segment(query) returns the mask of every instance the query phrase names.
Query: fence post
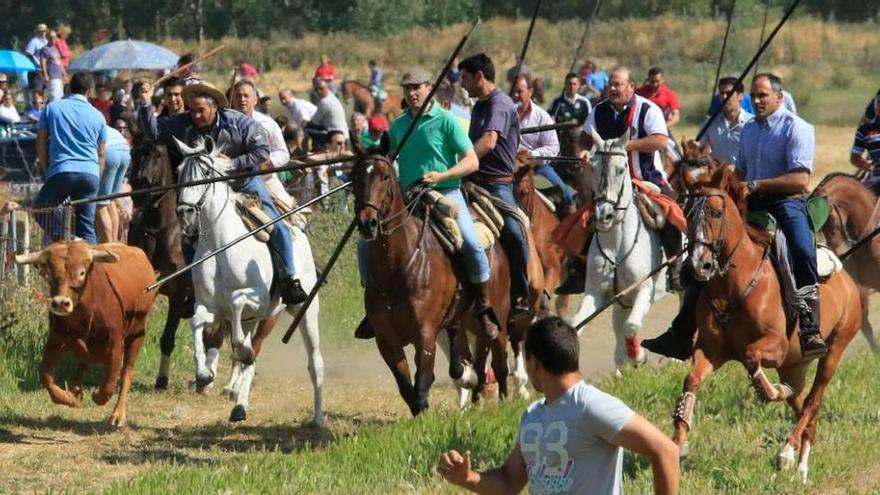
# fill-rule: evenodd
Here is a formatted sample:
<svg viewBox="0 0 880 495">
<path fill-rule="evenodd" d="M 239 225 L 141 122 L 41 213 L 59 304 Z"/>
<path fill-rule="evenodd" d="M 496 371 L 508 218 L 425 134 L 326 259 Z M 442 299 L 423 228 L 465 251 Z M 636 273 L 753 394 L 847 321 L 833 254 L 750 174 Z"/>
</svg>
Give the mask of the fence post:
<svg viewBox="0 0 880 495">
<path fill-rule="evenodd" d="M 63 231 L 62 236 L 64 241 L 68 241 L 72 239 L 72 235 L 71 234 L 72 230 L 71 219 L 71 209 L 70 205 L 61 206 L 62 210 L 63 222 Z"/>
<path fill-rule="evenodd" d="M 21 240 L 21 254 L 26 254 L 30 252 L 31 236 L 30 222 L 32 221 L 32 216 L 25 213 L 22 217 L 23 230 Z M 23 265 L 20 267 L 19 278 L 20 284 L 23 285 L 28 282 L 29 271 L 30 265 Z"/>
<path fill-rule="evenodd" d="M 7 265 L 8 245 L 8 229 L 7 216 L 0 217 L 0 279 L 5 278 Z"/>
<path fill-rule="evenodd" d="M 11 257 L 17 254 L 18 239 L 17 232 L 16 211 L 12 210 L 10 213 L 10 220 L 9 225 L 10 239 L 9 243 L 10 247 Z M 13 263 L 13 270 L 16 276 L 20 276 L 20 268 L 17 263 Z"/>
</svg>

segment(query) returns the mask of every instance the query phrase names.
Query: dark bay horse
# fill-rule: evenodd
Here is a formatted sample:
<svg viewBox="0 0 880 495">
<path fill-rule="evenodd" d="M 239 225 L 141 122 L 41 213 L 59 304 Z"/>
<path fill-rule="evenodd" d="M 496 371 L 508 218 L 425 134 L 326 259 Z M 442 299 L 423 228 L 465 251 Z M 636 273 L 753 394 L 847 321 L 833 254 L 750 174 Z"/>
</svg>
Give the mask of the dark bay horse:
<svg viewBox="0 0 880 495">
<path fill-rule="evenodd" d="M 375 100 L 369 88 L 358 81 L 348 80 L 341 84 L 342 93 L 345 101 L 350 101 L 353 97 L 354 101 L 354 111 L 362 113 L 368 117 L 376 115 L 382 114 L 389 118 L 395 117 L 401 112 L 402 106 L 402 95 L 398 92 L 392 91 L 388 91 L 386 97 L 382 102 L 381 108 L 376 107 Z"/>
<path fill-rule="evenodd" d="M 831 208 L 829 217 L 822 230 L 828 247 L 839 255 L 846 251 L 860 239 L 871 233 L 880 222 L 877 196 L 855 177 L 842 173 L 832 173 L 825 177 L 811 195 L 824 195 L 828 197 Z M 874 332 L 868 317 L 869 307 L 867 297 L 870 292 L 880 290 L 880 235 L 856 251 L 844 261 L 844 267 L 858 285 L 862 298 L 862 331 L 873 352 L 880 352 L 880 348 L 874 336 Z"/>
<path fill-rule="evenodd" d="M 510 276 L 508 262 L 499 241 L 487 252 L 492 272 L 489 284 L 491 305 L 499 322 L 499 336 L 490 342 L 472 312 L 473 298 L 459 287 L 467 285 L 463 268 L 446 254 L 429 226 L 413 214 L 413 209 L 420 207 L 419 203 L 406 203 L 394 169 L 384 155 L 368 155 L 359 145 L 355 147 L 358 158 L 351 170 L 359 230 L 369 247 L 365 300 L 366 316 L 375 332 L 377 348 L 394 376 L 400 393 L 414 416 L 428 409 L 429 390 L 434 380 L 434 367 L 438 335 L 445 330 L 450 334 L 450 375 L 458 385 L 473 390 L 472 400 L 477 401 L 486 381 L 485 365 L 491 347 L 493 368 L 501 397 L 507 396 L 507 322 L 510 308 L 509 293 Z M 416 374 L 413 380 L 404 350 L 407 345 L 415 346 Z M 473 366 L 462 362 L 467 358 L 469 337 L 477 342 Z"/>
<path fill-rule="evenodd" d="M 766 252 L 766 244 L 752 239 L 761 235 L 745 223 L 741 214 L 745 203 L 744 188 L 727 165 L 717 168 L 708 184 L 696 186 L 688 199 L 690 252 L 690 261 L 696 277 L 708 282 L 700 297 L 697 312 L 698 331 L 691 370 L 684 383 L 684 389 L 674 416 L 674 441 L 680 446 L 682 457 L 689 452 L 687 434 L 692 425 L 697 388 L 713 371 L 729 361 L 740 361 L 746 368 L 760 398 L 766 401 L 786 400 L 795 412 L 797 422 L 777 460 L 778 466 L 785 469 L 796 466 L 806 480 L 810 451 L 815 439 L 818 417 L 825 389 L 830 382 L 847 346 L 859 329 L 861 314 L 858 288 L 846 272 L 835 272 L 820 284 L 821 332 L 828 346 L 828 354 L 820 359 L 813 384 L 808 394 L 805 387 L 806 375 L 810 362 L 802 359 L 799 338 L 795 331 L 788 332 L 779 280 Z M 782 383 L 771 383 L 761 367 L 776 368 Z"/>
</svg>

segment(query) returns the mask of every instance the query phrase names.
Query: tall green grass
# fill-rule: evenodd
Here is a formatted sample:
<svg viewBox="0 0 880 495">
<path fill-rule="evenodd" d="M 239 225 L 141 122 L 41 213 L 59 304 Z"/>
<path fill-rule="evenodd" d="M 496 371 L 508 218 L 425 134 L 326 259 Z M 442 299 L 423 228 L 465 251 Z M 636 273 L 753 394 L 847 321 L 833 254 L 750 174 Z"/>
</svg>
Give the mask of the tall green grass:
<svg viewBox="0 0 880 495">
<path fill-rule="evenodd" d="M 492 405 L 460 414 L 449 410 L 429 412 L 423 416 L 372 429 L 364 429 L 325 448 L 309 449 L 291 454 L 268 452 L 237 455 L 204 465 L 158 464 L 141 477 L 110 487 L 107 494 L 189 493 L 372 493 L 405 492 L 432 493 L 449 491 L 432 470 L 441 452 L 453 448 L 472 451 L 476 469 L 486 469 L 501 464 L 515 441 L 518 419 L 526 403 L 514 401 L 496 406 Z M 733 364 L 722 369 L 698 393 L 695 428 L 690 436 L 692 455 L 682 465 L 681 494 L 726 493 L 763 494 L 771 483 L 775 494 L 799 494 L 805 491 L 796 474 L 776 471 L 772 464 L 793 425 L 793 415 L 785 404 L 764 405 L 757 401 L 741 366 Z M 858 477 L 860 470 L 880 464 L 880 453 L 873 444 L 880 435 L 880 402 L 873 386 L 880 381 L 880 364 L 875 356 L 861 354 L 846 360 L 827 392 L 812 460 L 810 478 L 812 485 L 825 485 Z M 623 378 L 603 381 L 597 386 L 619 397 L 664 430 L 671 431 L 671 416 L 688 365 L 672 364 L 666 366 L 625 371 Z M 650 467 L 645 460 L 629 454 L 625 455 L 624 488 L 629 493 L 651 493 L 652 479 Z"/>
</svg>

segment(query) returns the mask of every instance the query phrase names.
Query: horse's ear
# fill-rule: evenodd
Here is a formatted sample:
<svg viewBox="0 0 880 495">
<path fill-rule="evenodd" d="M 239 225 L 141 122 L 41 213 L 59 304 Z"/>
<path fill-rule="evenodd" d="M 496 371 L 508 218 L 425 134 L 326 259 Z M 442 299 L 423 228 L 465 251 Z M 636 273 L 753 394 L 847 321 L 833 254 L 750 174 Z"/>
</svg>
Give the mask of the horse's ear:
<svg viewBox="0 0 880 495">
<path fill-rule="evenodd" d="M 515 167 L 515 174 L 519 174 L 521 172 L 527 172 L 531 167 L 529 159 L 529 155 L 528 151 L 524 149 L 520 149 L 516 154 Z"/>
<path fill-rule="evenodd" d="M 612 147 L 618 148 L 625 149 L 625 146 L 630 139 L 631 130 L 630 132 L 629 128 L 623 135 L 616 139 Z"/>
<path fill-rule="evenodd" d="M 605 142 L 598 133 L 594 127 L 591 131 L 591 136 L 593 144 L 593 149 L 603 149 L 605 145 Z"/>
<path fill-rule="evenodd" d="M 215 146 L 215 142 L 213 138 L 209 135 L 205 136 L 204 149 L 207 154 L 213 156 L 216 149 Z"/>
<path fill-rule="evenodd" d="M 707 155 L 711 152 L 711 148 L 709 142 L 707 141 L 704 143 L 699 143 L 699 150 L 702 156 L 703 155 Z"/>
<path fill-rule="evenodd" d="M 197 153 L 197 148 L 192 148 L 187 145 L 182 141 L 173 136 L 174 144 L 183 156 L 188 156 Z"/>
</svg>

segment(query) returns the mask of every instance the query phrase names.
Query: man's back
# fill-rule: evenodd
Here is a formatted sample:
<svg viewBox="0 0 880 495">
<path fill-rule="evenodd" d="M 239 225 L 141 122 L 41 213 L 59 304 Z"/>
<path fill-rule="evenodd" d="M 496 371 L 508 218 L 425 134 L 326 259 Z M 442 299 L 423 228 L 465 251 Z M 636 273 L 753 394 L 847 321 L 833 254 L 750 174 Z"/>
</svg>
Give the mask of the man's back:
<svg viewBox="0 0 880 495">
<path fill-rule="evenodd" d="M 518 442 L 527 467 L 530 494 L 622 494 L 622 449 L 612 444 L 611 439 L 620 432 L 635 413 L 621 401 L 581 381 L 549 405 L 542 399 L 533 403 L 521 417 Z"/>
<path fill-rule="evenodd" d="M 317 106 L 317 109 L 313 117 L 314 123 L 325 127 L 330 130 L 339 130 L 348 135 L 348 127 L 344 108 L 336 96 L 332 94 L 328 94 L 327 96 L 321 99 Z"/>
<path fill-rule="evenodd" d="M 98 142 L 106 142 L 105 120 L 102 114 L 89 103 L 83 95 L 72 94 L 60 100 L 49 104 L 44 110 L 39 121 L 38 128 L 48 130 L 49 136 L 49 165 L 47 177 L 63 172 L 83 172 L 98 175 Z"/>
</svg>

